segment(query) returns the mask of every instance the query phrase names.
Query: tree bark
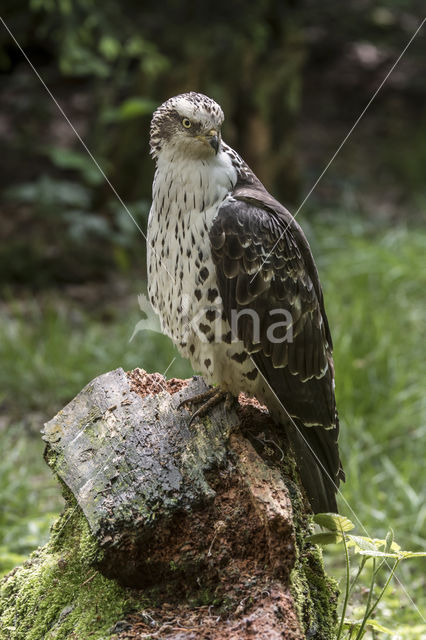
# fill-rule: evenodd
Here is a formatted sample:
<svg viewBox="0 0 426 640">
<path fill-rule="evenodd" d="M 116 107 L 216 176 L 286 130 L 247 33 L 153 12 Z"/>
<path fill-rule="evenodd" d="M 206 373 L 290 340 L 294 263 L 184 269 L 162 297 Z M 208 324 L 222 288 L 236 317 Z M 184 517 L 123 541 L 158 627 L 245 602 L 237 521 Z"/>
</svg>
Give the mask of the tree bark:
<svg viewBox="0 0 426 640">
<path fill-rule="evenodd" d="M 116 638 L 233 638 L 284 638 L 291 640 L 310 638 L 332 639 L 335 619 L 336 595 L 334 583 L 324 573 L 319 549 L 304 542 L 304 535 L 309 529 L 309 512 L 286 441 L 263 408 L 242 396 L 234 411 L 220 404 L 205 418 L 188 426 L 190 414 L 187 407 L 177 408 L 180 402 L 206 389 L 202 378 L 166 381 L 162 376 L 137 369 L 129 374 L 119 369 L 97 377 L 44 427 L 47 462 L 62 482 L 72 518 L 80 512 L 92 542 L 83 544 L 66 517 L 46 552 L 49 557 L 71 544 L 61 540 L 63 527 L 68 528 L 76 553 L 90 545 L 89 559 L 80 561 L 94 573 L 79 583 L 82 590 L 98 573 L 103 586 L 113 584 L 132 600 L 132 613 L 123 605 L 109 630 Z M 48 638 L 67 637 L 51 630 L 60 627 L 60 617 L 53 615 Z M 19 591 L 14 581 L 20 572 L 6 578 L 6 586 Z M 101 609 L 102 633 L 109 615 Z M 37 558 L 37 570 L 49 560 Z M 70 638 L 86 638 L 75 633 L 75 624 Z M 10 601 L 2 611 L 10 611 Z"/>
</svg>

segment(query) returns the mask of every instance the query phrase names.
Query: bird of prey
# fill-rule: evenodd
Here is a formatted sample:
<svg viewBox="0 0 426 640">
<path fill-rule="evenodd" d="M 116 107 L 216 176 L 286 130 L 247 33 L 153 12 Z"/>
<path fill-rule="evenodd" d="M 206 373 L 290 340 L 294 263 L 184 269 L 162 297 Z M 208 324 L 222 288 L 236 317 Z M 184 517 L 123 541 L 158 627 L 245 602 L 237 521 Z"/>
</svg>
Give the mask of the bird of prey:
<svg viewBox="0 0 426 640">
<path fill-rule="evenodd" d="M 170 98 L 155 111 L 151 122 L 150 147 L 156 166 L 147 237 L 148 289 L 150 300 L 160 319 L 163 332 L 172 338 L 181 353 L 213 388 L 205 396 L 204 410 L 228 393 L 237 397 L 241 391 L 265 404 L 276 423 L 283 426 L 295 452 L 299 473 L 313 511 L 337 511 L 335 496 L 340 480 L 344 478 L 337 445 L 339 426 L 335 403 L 332 343 L 318 274 L 308 242 L 301 228 L 284 206 L 272 197 L 241 157 L 221 139 L 221 128 L 224 118 L 221 106 L 206 96 L 193 91 Z"/>
</svg>

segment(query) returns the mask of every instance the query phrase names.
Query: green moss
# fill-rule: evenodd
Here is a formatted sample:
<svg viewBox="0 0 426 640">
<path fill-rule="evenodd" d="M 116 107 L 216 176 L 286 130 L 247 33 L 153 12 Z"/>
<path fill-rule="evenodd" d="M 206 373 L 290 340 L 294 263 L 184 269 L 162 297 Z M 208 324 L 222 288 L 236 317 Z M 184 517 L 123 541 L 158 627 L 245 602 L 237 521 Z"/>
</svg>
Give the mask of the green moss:
<svg viewBox="0 0 426 640">
<path fill-rule="evenodd" d="M 336 581 L 327 576 L 324 570 L 321 548 L 310 546 L 310 548 L 300 554 L 291 575 L 291 588 L 300 620 L 307 636 L 316 640 L 334 640 L 337 618 L 336 610 L 338 593 Z"/>
<path fill-rule="evenodd" d="M 306 509 L 306 504 L 300 491 L 300 485 L 297 481 L 298 473 L 292 457 L 287 455 L 285 468 L 283 472 L 287 475 L 286 483 L 291 495 L 292 502 L 296 542 L 296 561 L 290 577 L 291 590 L 300 621 L 307 637 L 317 640 L 334 640 L 337 618 L 337 609 L 338 591 L 336 581 L 325 574 L 321 549 L 314 545 L 306 544 L 305 539 L 311 528 L 311 515 Z"/>
<path fill-rule="evenodd" d="M 69 506 L 54 526 L 50 542 L 33 553 L 25 564 L 4 578 L 0 588 L 0 640 L 59 640 L 72 638 L 76 640 L 99 639 L 108 635 L 113 624 L 136 606 L 140 608 L 144 604 L 129 590 L 123 589 L 114 581 L 106 579 L 92 566 L 100 557 L 100 550 L 80 510 L 74 506 Z"/>
</svg>

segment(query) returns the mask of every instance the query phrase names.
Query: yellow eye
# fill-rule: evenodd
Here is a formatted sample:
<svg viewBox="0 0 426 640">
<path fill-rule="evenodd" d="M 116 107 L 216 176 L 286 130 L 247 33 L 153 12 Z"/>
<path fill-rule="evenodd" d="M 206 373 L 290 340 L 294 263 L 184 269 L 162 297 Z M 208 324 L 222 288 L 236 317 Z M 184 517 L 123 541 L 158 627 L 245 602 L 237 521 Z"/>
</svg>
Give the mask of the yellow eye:
<svg viewBox="0 0 426 640">
<path fill-rule="evenodd" d="M 192 125 L 191 121 L 187 118 L 185 118 L 182 120 L 182 124 L 185 128 L 189 129 Z"/>
</svg>

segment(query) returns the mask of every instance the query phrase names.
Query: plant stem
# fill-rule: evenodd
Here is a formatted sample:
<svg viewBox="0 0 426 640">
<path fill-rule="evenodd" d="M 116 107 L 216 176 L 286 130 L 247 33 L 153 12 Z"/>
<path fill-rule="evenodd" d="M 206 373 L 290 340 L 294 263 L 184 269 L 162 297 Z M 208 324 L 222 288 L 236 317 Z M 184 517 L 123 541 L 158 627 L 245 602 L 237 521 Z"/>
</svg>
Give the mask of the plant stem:
<svg viewBox="0 0 426 640">
<path fill-rule="evenodd" d="M 392 568 L 388 578 L 378 597 L 375 602 L 370 609 L 368 613 L 368 617 L 370 617 L 372 613 L 379 603 L 383 596 L 401 560 L 401 558 L 397 558 Z"/>
<path fill-rule="evenodd" d="M 401 558 L 397 558 L 390 572 L 387 580 L 379 595 L 373 605 L 369 609 L 367 604 L 366 611 L 362 623 L 355 640 L 361 640 L 363 632 L 368 619 L 371 615 L 379 603 L 383 596 L 397 568 Z M 371 597 L 368 601 L 371 602 Z"/>
<path fill-rule="evenodd" d="M 346 539 L 342 528 L 341 531 L 344 547 L 345 552 L 346 568 L 346 579 L 345 596 L 342 611 L 340 623 L 337 635 L 335 640 L 340 640 L 343 629 L 346 612 L 348 603 L 350 588 L 350 567 L 349 556 Z"/>
<path fill-rule="evenodd" d="M 363 557 L 360 565 L 358 569 L 357 573 L 352 582 L 350 586 L 350 593 L 351 593 L 363 569 L 368 558 L 367 557 Z"/>
<path fill-rule="evenodd" d="M 367 602 L 361 626 L 355 639 L 355 640 L 359 640 L 363 635 L 363 631 L 365 627 L 369 614 L 371 603 L 372 598 L 374 590 L 375 579 L 377 574 L 376 563 L 376 558 L 372 557 L 373 561 L 372 573 L 369 591 Z"/>
<path fill-rule="evenodd" d="M 368 613 L 370 609 L 372 597 L 374 592 L 374 588 L 376 576 L 377 575 L 376 562 L 376 558 L 373 557 L 373 561 L 372 574 L 369 592 L 367 602 L 365 609 L 365 612 L 363 622 L 368 618 Z"/>
</svg>

